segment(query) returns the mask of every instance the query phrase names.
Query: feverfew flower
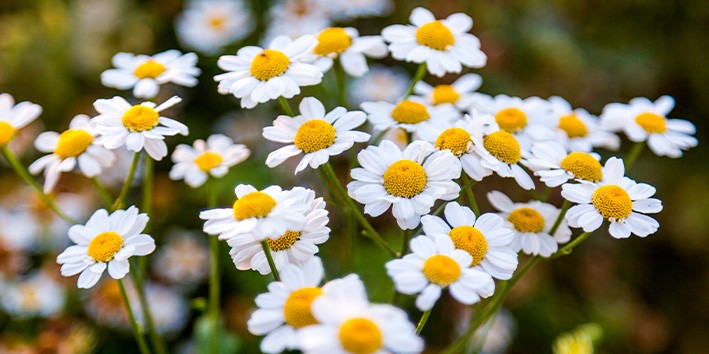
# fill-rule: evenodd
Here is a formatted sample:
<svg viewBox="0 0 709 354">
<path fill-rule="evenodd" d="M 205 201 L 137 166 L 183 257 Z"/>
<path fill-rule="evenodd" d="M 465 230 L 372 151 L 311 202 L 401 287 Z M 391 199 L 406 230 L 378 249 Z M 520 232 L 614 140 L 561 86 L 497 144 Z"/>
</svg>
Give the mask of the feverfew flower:
<svg viewBox="0 0 709 354">
<path fill-rule="evenodd" d="M 323 198 L 315 198 L 315 192 L 301 187 L 296 187 L 290 192 L 299 199 L 293 199 L 297 204 L 308 206 L 304 216 L 305 224 L 300 228 L 290 229 L 280 235 L 269 235 L 266 239 L 277 270 L 288 264 L 302 265 L 312 259 L 319 250 L 317 245 L 327 242 L 331 230 L 327 225 L 329 221 L 328 215 Z M 237 269 L 242 270 L 253 269 L 264 275 L 269 274 L 271 270 L 259 239 L 254 239 L 250 234 L 233 236 L 227 242 L 231 248 L 230 253 Z"/>
<path fill-rule="evenodd" d="M 0 299 L 0 304 L 5 312 L 14 318 L 45 317 L 49 317 L 57 314 L 62 311 L 66 298 L 66 290 L 62 285 L 45 272 L 40 271 L 23 278 L 0 285 L 3 295 Z"/>
<path fill-rule="evenodd" d="M 178 145 L 172 155 L 172 160 L 174 164 L 168 176 L 174 180 L 184 179 L 187 184 L 192 188 L 196 188 L 204 184 L 210 175 L 217 178 L 222 177 L 227 174 L 230 168 L 247 159 L 250 155 L 250 151 L 244 144 L 235 144 L 231 138 L 221 134 L 213 134 L 207 138 L 207 141 L 200 139 L 195 140 L 192 146 L 184 144 Z"/>
<path fill-rule="evenodd" d="M 558 244 L 568 242 L 571 236 L 571 231 L 563 219 L 553 236 L 550 232 L 561 211 L 550 204 L 537 201 L 532 201 L 525 203 L 515 203 L 506 195 L 498 191 L 493 191 L 487 194 L 488 199 L 494 208 L 500 211 L 500 215 L 505 219 L 507 227 L 515 232 L 515 239 L 512 244 L 512 249 L 518 253 L 521 249 L 527 254 L 548 257 L 558 250 Z"/>
<path fill-rule="evenodd" d="M 358 154 L 358 160 L 362 168 L 354 168 L 351 173 L 353 181 L 348 184 L 348 192 L 350 197 L 365 205 L 364 212 L 374 217 L 381 215 L 391 207 L 398 224 L 403 229 L 412 229 L 419 225 L 421 215 L 428 214 L 437 199 L 450 200 L 457 198 L 461 187 L 453 180 L 460 177 L 461 167 L 459 160 L 448 151 L 435 151 L 430 143 L 423 141 L 415 141 L 402 151 L 391 141 L 383 140 L 379 146 L 370 146 Z"/>
<path fill-rule="evenodd" d="M 455 248 L 453 241 L 446 235 L 437 234 L 431 237 L 421 236 L 411 239 L 410 244 L 412 253 L 407 255 L 400 259 L 396 259 L 386 263 L 387 272 L 394 281 L 397 291 L 406 294 L 419 294 L 416 300 L 416 306 L 422 311 L 428 311 L 433 307 L 440 296 L 442 289 L 449 287 L 452 296 L 461 303 L 471 305 L 493 294 L 495 287 L 494 281 L 490 275 L 479 268 L 470 268 L 473 258 L 467 251 Z"/>
<path fill-rule="evenodd" d="M 656 191 L 654 187 L 644 183 L 638 183 L 624 176 L 624 165 L 621 159 L 612 157 L 606 163 L 603 169 L 603 177 L 601 181 L 596 183 L 566 184 L 562 186 L 562 196 L 572 202 L 580 204 L 570 208 L 566 216 L 570 226 L 582 228 L 586 232 L 594 231 L 600 227 L 604 219 L 610 221 L 609 232 L 614 238 L 626 238 L 633 234 L 644 237 L 657 231 L 659 224 L 655 219 L 641 213 L 659 213 L 663 208 L 660 199 L 650 198 Z"/>
<path fill-rule="evenodd" d="M 411 133 L 416 133 L 420 130 L 428 128 L 429 124 L 440 121 L 444 122 L 451 122 L 458 118 L 459 114 L 455 108 L 448 105 L 434 106 L 427 105 L 420 97 L 410 97 L 395 104 L 383 101 L 375 102 L 365 102 L 361 104 L 361 108 L 367 113 L 367 118 L 372 125 L 374 131 L 380 132 L 392 128 L 402 128 Z"/>
<path fill-rule="evenodd" d="M 55 132 L 42 132 L 35 141 L 35 146 L 39 151 L 51 154 L 41 157 L 29 166 L 29 171 L 33 174 L 37 174 L 44 170 L 45 174 L 44 192 L 49 193 L 56 185 L 62 172 L 72 171 L 78 164 L 79 168 L 84 175 L 91 178 L 100 175 L 104 169 L 112 166 L 116 158 L 115 154 L 102 146 L 95 138 L 97 134 L 95 124 L 91 122 L 89 117 L 85 115 L 76 115 L 70 123 L 69 129 L 60 134 Z"/>
<path fill-rule="evenodd" d="M 183 54 L 176 50 L 169 50 L 152 56 L 142 55 L 120 52 L 113 57 L 112 62 L 116 68 L 104 71 L 101 75 L 101 81 L 104 86 L 116 88 L 122 90 L 133 89 L 133 94 L 136 98 L 151 99 L 158 95 L 160 84 L 172 83 L 182 86 L 193 87 L 199 82 L 196 78 L 202 71 L 196 67 L 197 55 L 193 53 Z"/>
<path fill-rule="evenodd" d="M 414 88 L 414 93 L 425 97 L 428 103 L 434 105 L 447 104 L 451 104 L 462 110 L 468 109 L 474 97 L 472 93 L 476 91 L 482 84 L 482 78 L 479 74 L 470 73 L 460 77 L 450 85 L 444 84 L 432 86 L 423 81 L 419 81 Z"/>
<path fill-rule="evenodd" d="M 268 27 L 261 43 L 267 43 L 277 36 L 285 35 L 293 39 L 297 38 L 301 36 L 314 33 L 330 26 L 331 22 L 329 15 L 326 8 L 326 2 L 321 0 L 286 0 L 278 2 L 271 6 L 268 12 Z"/>
<path fill-rule="evenodd" d="M 70 246 L 57 257 L 57 262 L 62 265 L 61 274 L 66 277 L 81 273 L 78 279 L 78 288 L 90 288 L 97 283 L 106 268 L 110 276 L 115 279 L 121 279 L 128 273 L 130 265 L 128 259 L 132 256 L 143 256 L 152 253 L 155 248 L 155 242 L 151 236 L 141 233 L 145 227 L 149 219 L 146 214 L 140 214 L 134 205 L 125 210 L 118 210 L 110 214 L 104 209 L 97 210 L 91 217 L 85 225 L 74 225 L 69 230 L 69 238 L 77 245 Z"/>
<path fill-rule="evenodd" d="M 600 156 L 594 153 L 580 152 L 575 152 L 567 153 L 563 146 L 556 142 L 552 141 L 535 143 L 532 148 L 531 155 L 525 163 L 529 168 L 535 171 L 534 174 L 540 177 L 541 181 L 551 188 L 557 187 L 571 180 L 581 180 L 591 182 L 597 182 L 601 180 L 603 175 L 603 170 L 599 161 Z"/>
<path fill-rule="evenodd" d="M 601 116 L 601 125 L 613 131 L 624 131 L 630 140 L 634 142 L 642 142 L 647 141 L 648 146 L 656 155 L 677 158 L 682 156 L 682 151 L 697 145 L 698 141 L 692 135 L 696 133 L 696 128 L 691 122 L 684 120 L 667 118 L 668 113 L 674 108 L 675 102 L 671 96 L 663 96 L 653 102 L 646 98 L 634 98 L 627 104 L 614 103 L 606 106 Z"/>
<path fill-rule="evenodd" d="M 504 220 L 498 215 L 491 213 L 486 213 L 477 218 L 471 209 L 454 202 L 446 204 L 444 212 L 446 219 L 445 221 L 438 216 L 426 215 L 422 217 L 423 232 L 428 236 L 443 235 L 449 237 L 453 242 L 455 248 L 468 252 L 472 258 L 472 262 L 469 266 L 478 267 L 495 278 L 505 280 L 510 279 L 518 264 L 517 253 L 510 248 L 514 238 L 513 231 L 505 227 Z"/>
<path fill-rule="evenodd" d="M 321 69 L 323 73 L 327 72 L 332 66 L 335 60 L 339 60 L 345 72 L 351 76 L 359 77 L 365 74 L 368 70 L 368 68 L 365 56 L 375 58 L 382 58 L 386 56 L 388 52 L 385 44 L 380 36 L 359 36 L 359 32 L 354 28 L 329 27 L 319 32 L 316 38 L 318 43 L 313 50 L 314 61 L 313 63 Z"/>
<path fill-rule="evenodd" d="M 13 97 L 8 94 L 4 93 L 0 95 L 0 147 L 4 146 L 11 141 L 19 129 L 23 128 L 38 117 L 42 111 L 41 106 L 26 101 L 15 104 Z"/>
<path fill-rule="evenodd" d="M 201 232 L 191 231 L 181 231 L 177 232 L 172 232 L 166 237 L 167 242 L 163 243 L 154 256 L 152 256 L 151 269 L 156 274 L 159 279 L 171 285 L 184 289 L 190 289 L 206 278 L 209 273 L 209 265 L 210 255 L 206 240 Z"/>
<path fill-rule="evenodd" d="M 158 106 L 152 102 L 147 102 L 137 105 L 132 105 L 121 97 L 116 96 L 111 99 L 99 99 L 93 104 L 99 115 L 93 119 L 97 126 L 97 130 L 101 135 L 100 140 L 104 147 L 112 150 L 124 145 L 131 151 L 138 152 L 144 149 L 150 157 L 158 161 L 167 155 L 167 147 L 164 141 L 164 137 L 179 134 L 188 135 L 188 127 L 175 120 L 158 115 L 159 113 L 181 102 L 181 98 L 174 96 Z"/>
<path fill-rule="evenodd" d="M 180 43 L 185 46 L 210 55 L 216 54 L 226 46 L 245 37 L 253 28 L 252 15 L 242 1 L 238 0 L 198 0 L 188 2 L 186 8 L 177 19 L 176 30 Z"/>
<path fill-rule="evenodd" d="M 348 91 L 351 101 L 358 106 L 363 102 L 370 101 L 376 101 L 395 102 L 406 93 L 409 81 L 409 75 L 399 67 L 388 67 L 381 65 L 373 65 L 367 73 L 362 76 L 351 81 Z"/>
<path fill-rule="evenodd" d="M 553 96 L 548 99 L 551 111 L 551 116 L 556 126 L 556 141 L 569 151 L 574 152 L 591 152 L 594 148 L 599 147 L 611 150 L 617 150 L 620 146 L 620 140 L 617 135 L 601 127 L 600 121 L 597 117 L 590 114 L 585 109 L 573 109 L 571 105 L 561 97 Z"/>
<path fill-rule="evenodd" d="M 366 115 L 360 111 L 354 111 L 348 112 L 344 107 L 338 107 L 326 114 L 325 109 L 321 102 L 313 97 L 305 97 L 299 105 L 301 115 L 294 117 L 282 115 L 275 120 L 272 126 L 263 129 L 263 135 L 266 139 L 277 142 L 291 144 L 269 153 L 265 163 L 272 168 L 279 165 L 290 157 L 303 153 L 303 157 L 295 169 L 296 174 L 309 166 L 314 169 L 327 162 L 330 156 L 337 155 L 350 148 L 357 142 L 367 142 L 371 135 L 353 129 L 363 124 L 366 120 Z"/>
<path fill-rule="evenodd" d="M 419 7 L 413 10 L 409 18 L 412 25 L 394 25 L 384 28 L 382 35 L 389 44 L 389 48 L 394 59 L 418 63 L 425 63 L 429 72 L 439 77 L 443 76 L 447 73 L 458 73 L 462 71 L 462 66 L 477 68 L 483 67 L 486 63 L 487 57 L 480 49 L 480 42 L 478 38 L 467 32 L 472 28 L 473 22 L 470 17 L 462 13 L 453 14 L 443 20 L 437 20 L 429 10 Z"/>
<path fill-rule="evenodd" d="M 222 241 L 238 235 L 248 236 L 260 241 L 265 240 L 268 236 L 281 235 L 287 231 L 301 229 L 305 223 L 305 213 L 309 206 L 296 201 L 302 200 L 298 194 L 290 191 L 284 191 L 278 186 L 272 186 L 260 191 L 250 185 L 239 184 L 235 189 L 237 199 L 234 203 L 232 208 L 219 208 L 202 211 L 199 216 L 202 220 L 206 220 L 203 231 L 211 235 L 218 235 Z"/>
</svg>

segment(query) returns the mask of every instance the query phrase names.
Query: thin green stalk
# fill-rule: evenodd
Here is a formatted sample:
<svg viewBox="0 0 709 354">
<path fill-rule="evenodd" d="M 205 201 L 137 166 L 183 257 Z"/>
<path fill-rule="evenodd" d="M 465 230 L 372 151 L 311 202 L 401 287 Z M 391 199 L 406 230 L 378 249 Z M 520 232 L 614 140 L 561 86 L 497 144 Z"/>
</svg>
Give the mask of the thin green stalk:
<svg viewBox="0 0 709 354">
<path fill-rule="evenodd" d="M 219 256 L 219 239 L 215 236 L 209 236 L 210 252 L 210 271 L 209 294 L 209 314 L 215 324 L 220 323 L 220 279 Z M 216 179 L 208 182 L 209 191 L 208 208 L 211 209 L 217 207 L 217 184 Z M 219 343 L 217 333 L 212 334 L 209 339 L 210 353 L 219 353 Z"/>
<path fill-rule="evenodd" d="M 336 58 L 334 62 L 334 66 L 337 85 L 338 100 L 338 104 L 345 108 L 349 109 L 349 105 L 347 101 L 346 92 L 346 77 L 344 69 L 340 60 L 340 58 Z"/>
<path fill-rule="evenodd" d="M 345 212 L 345 216 L 346 230 L 345 234 L 344 241 L 346 248 L 345 252 L 343 254 L 343 258 L 342 262 L 345 273 L 350 273 L 353 269 L 353 260 L 355 257 L 355 247 L 356 237 L 359 231 L 357 222 L 355 214 L 357 212 L 348 208 Z"/>
<path fill-rule="evenodd" d="M 422 316 L 419 321 L 415 332 L 417 335 L 420 334 L 424 327 L 430 315 L 431 311 L 431 309 L 429 309 L 422 314 Z"/>
<path fill-rule="evenodd" d="M 161 336 L 157 333 L 156 328 L 145 293 L 142 280 L 146 277 L 144 272 L 141 276 L 131 273 L 136 284 L 136 292 L 140 302 L 143 315 L 145 319 L 146 325 L 151 342 L 157 354 L 167 354 L 167 350 L 166 345 Z"/>
<path fill-rule="evenodd" d="M 275 264 L 274 260 L 273 260 L 267 240 L 263 240 L 261 243 L 264 252 L 268 262 L 269 266 L 276 281 L 280 281 L 280 276 Z"/>
<path fill-rule="evenodd" d="M 467 199 L 469 204 L 476 216 L 480 215 L 479 209 L 473 192 L 472 187 L 475 183 L 475 181 L 469 178 L 467 174 L 464 171 L 461 176 L 463 183 L 463 188 L 467 196 Z"/>
<path fill-rule="evenodd" d="M 631 148 L 629 152 L 627 157 L 624 160 L 625 167 L 626 171 L 632 167 L 644 148 L 645 142 L 636 142 Z"/>
<path fill-rule="evenodd" d="M 114 211 L 120 209 L 124 206 L 124 200 L 132 183 L 137 167 L 140 155 L 140 152 L 136 152 L 133 157 L 130 168 L 127 175 L 120 192 L 118 196 L 112 206 L 110 211 Z"/>
<path fill-rule="evenodd" d="M 414 76 L 406 93 L 404 97 L 404 99 L 408 98 L 413 93 L 415 86 L 424 76 L 426 72 L 426 64 L 425 62 L 420 64 Z"/>
<path fill-rule="evenodd" d="M 36 192 L 42 201 L 58 215 L 62 219 L 69 224 L 76 224 L 76 221 L 59 209 L 53 198 L 46 194 L 40 186 L 36 182 L 10 149 L 6 145 L 1 147 L 0 148 L 0 152 L 16 173 L 16 174 Z"/>
<path fill-rule="evenodd" d="M 150 352 L 146 342 L 141 333 L 139 324 L 135 320 L 131 306 L 125 288 L 124 284 L 122 279 L 115 280 L 118 282 L 122 298 L 126 308 L 128 316 L 134 336 L 138 344 L 141 354 L 149 354 Z"/>
<path fill-rule="evenodd" d="M 550 259 L 552 259 L 571 254 L 571 253 L 576 246 L 582 242 L 592 234 L 589 232 L 584 232 L 576 238 L 571 242 L 567 244 L 562 248 L 560 249 L 551 256 Z"/>
<path fill-rule="evenodd" d="M 560 212 L 551 229 L 549 233 L 549 234 L 553 236 L 556 232 L 564 218 L 567 212 L 571 205 L 572 204 L 568 200 L 564 200 Z"/>
<path fill-rule="evenodd" d="M 144 168 L 142 182 L 141 211 L 149 216 L 152 216 L 152 207 L 154 179 L 154 162 L 152 158 L 146 156 L 144 163 Z M 144 275 L 148 273 L 146 271 L 147 267 L 147 256 L 138 258 L 138 262 L 139 274 Z M 142 233 L 151 234 L 151 231 L 153 222 L 150 219 Z M 138 285 L 142 287 L 142 276 Z"/>
<path fill-rule="evenodd" d="M 93 177 L 91 179 L 95 187 L 101 198 L 103 203 L 107 208 L 111 207 L 114 199 L 113 198 L 111 194 L 105 186 L 99 179 L 98 177 Z"/>
<path fill-rule="evenodd" d="M 295 116 L 294 112 L 286 98 L 285 98 L 282 96 L 280 96 L 278 100 L 284 112 L 285 113 L 289 116 L 293 117 Z"/>
</svg>

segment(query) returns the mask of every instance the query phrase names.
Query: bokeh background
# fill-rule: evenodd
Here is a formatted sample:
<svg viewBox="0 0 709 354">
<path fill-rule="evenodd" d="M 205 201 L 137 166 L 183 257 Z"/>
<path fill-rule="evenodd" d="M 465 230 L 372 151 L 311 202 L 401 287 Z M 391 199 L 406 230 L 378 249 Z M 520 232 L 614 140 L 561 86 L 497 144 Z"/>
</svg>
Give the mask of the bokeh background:
<svg viewBox="0 0 709 354">
<path fill-rule="evenodd" d="M 397 1 L 389 16 L 338 22 L 356 27 L 364 34 L 376 34 L 387 24 L 405 23 L 412 8 L 424 5 L 440 18 L 456 12 L 467 12 L 475 21 L 473 30 L 489 59 L 486 67 L 477 71 L 484 79 L 480 92 L 524 97 L 561 95 L 576 106 L 598 114 L 605 104 L 642 96 L 654 99 L 666 93 L 676 98 L 677 104 L 671 116 L 690 120 L 697 126 L 699 145 L 677 160 L 657 157 L 646 150 L 628 175 L 656 186 L 665 208 L 657 217 L 661 225 L 659 232 L 644 239 L 615 240 L 600 230 L 570 256 L 541 265 L 517 285 L 506 304 L 509 314 L 501 339 L 510 353 L 549 353 L 555 336 L 590 321 L 603 327 L 604 336 L 598 350 L 603 353 L 699 353 L 709 351 L 709 166 L 706 145 L 709 111 L 709 26 L 709 2 L 698 0 L 625 0 L 603 1 L 561 0 L 437 0 L 429 1 Z M 44 106 L 40 121 L 29 128 L 15 145 L 27 163 L 39 156 L 30 143 L 42 129 L 61 130 L 76 113 L 95 114 L 91 105 L 95 99 L 127 94 L 100 86 L 99 74 L 110 66 L 111 56 L 120 51 L 148 54 L 179 47 L 173 25 L 184 4 L 175 0 L 1 0 L 0 5 L 0 91 Z M 264 143 L 259 131 L 277 115 L 278 107 L 267 105 L 248 111 L 240 110 L 235 99 L 219 95 L 212 77 L 219 72 L 215 57 L 200 56 L 201 83 L 194 89 L 171 88 L 187 100 L 175 117 L 191 126 L 190 137 L 171 140 L 172 145 L 205 137 L 213 131 L 223 131 L 255 150 L 252 159 L 221 183 L 226 202 L 236 181 L 264 186 L 271 183 L 317 185 L 317 175 L 307 171 L 294 179 L 288 168 L 269 170 L 262 163 L 273 146 Z M 24 318 L 5 312 L 0 317 L 0 348 L 19 348 L 28 352 L 120 352 L 133 347 L 131 333 L 96 319 L 86 307 L 98 296 L 74 290 L 73 279 L 55 279 L 69 290 L 66 311 L 49 318 Z M 204 195 L 166 178 L 171 164 L 167 158 L 158 164 L 155 236 L 159 243 L 167 245 L 182 234 L 201 229 L 195 212 L 203 207 Z M 244 329 L 254 295 L 264 291 L 268 279 L 251 272 L 237 272 L 224 253 L 224 312 L 229 330 L 236 336 L 240 353 L 256 352 L 259 341 Z M 391 285 L 381 266 L 386 259 L 367 244 L 360 244 L 352 263 L 367 283 L 374 300 L 387 300 Z M 175 307 L 184 308 L 186 324 L 169 337 L 172 344 L 189 352 L 194 320 L 200 314 L 200 298 L 206 295 L 206 284 L 197 282 L 192 289 L 183 290 Z M 455 335 L 454 319 L 463 309 L 447 304 L 437 310 L 423 333 L 433 354 Z M 27 256 L 3 249 L 0 260 L 5 277 L 22 276 L 34 268 L 58 276 L 51 254 Z M 9 169 L 3 168 L 0 177 L 0 205 L 23 203 L 32 198 L 21 190 Z M 251 36 L 225 50 L 232 53 L 246 43 L 258 43 L 268 21 L 264 15 L 272 4 L 264 0 L 249 1 L 258 27 Z M 345 246 L 335 234 L 322 251 L 331 278 L 344 273 L 349 267 L 334 261 Z M 475 187 L 478 200 L 490 189 L 501 189 L 521 201 L 532 197 L 505 181 L 492 179 Z M 61 190 L 90 196 L 81 177 L 63 179 Z M 98 301 L 103 307 L 115 300 L 115 289 L 103 289 Z M 53 223 L 46 210 L 36 210 L 34 223 Z M 204 235 L 192 232 L 192 244 L 184 247 L 203 247 Z M 381 63 L 400 66 L 412 74 L 415 67 L 385 59 Z M 156 283 L 170 284 L 165 275 L 153 270 Z M 156 268 L 165 260 L 154 255 L 150 263 Z M 339 213 L 330 211 L 333 224 L 339 223 Z M 626 153 L 630 143 L 624 139 L 620 157 Z M 451 76 L 429 82 L 451 82 Z M 196 268 L 203 266 L 203 260 L 193 259 Z M 0 232 L 9 228 L 5 219 Z M 492 210 L 483 201 L 482 210 Z M 559 195 L 551 198 L 559 206 Z M 411 310 L 412 319 L 420 315 Z"/>
</svg>

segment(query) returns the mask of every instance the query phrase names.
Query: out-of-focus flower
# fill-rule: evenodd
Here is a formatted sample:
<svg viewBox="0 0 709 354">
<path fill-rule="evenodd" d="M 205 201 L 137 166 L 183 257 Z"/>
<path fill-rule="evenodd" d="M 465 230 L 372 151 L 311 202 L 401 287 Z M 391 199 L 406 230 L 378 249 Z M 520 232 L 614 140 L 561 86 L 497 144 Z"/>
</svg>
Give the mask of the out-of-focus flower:
<svg viewBox="0 0 709 354">
<path fill-rule="evenodd" d="M 472 93 L 476 91 L 482 84 L 482 77 L 477 74 L 470 73 L 459 77 L 456 81 L 449 85 L 445 84 L 432 86 L 423 81 L 419 81 L 414 88 L 414 93 L 425 97 L 428 103 L 434 105 L 447 104 L 451 104 L 459 108 L 464 110 L 468 108 L 472 102 L 473 97 Z"/>
<path fill-rule="evenodd" d="M 2 208 L 0 208 L 0 235 L 0 240 L 3 248 L 10 251 L 14 250 L 33 251 L 38 246 L 39 236 L 41 228 L 36 224 L 32 215 L 26 210 L 21 209 L 12 211 Z"/>
<path fill-rule="evenodd" d="M 563 146 L 558 143 L 553 141 L 536 143 L 532 147 L 531 155 L 526 162 L 526 166 L 535 171 L 535 175 L 540 176 L 541 181 L 551 188 L 557 187 L 571 180 L 580 180 L 590 182 L 597 182 L 601 180 L 603 176 L 603 170 L 599 161 L 601 157 L 595 153 L 579 152 L 575 152 L 567 153 Z"/>
<path fill-rule="evenodd" d="M 399 68 L 379 65 L 373 65 L 367 73 L 360 77 L 353 80 L 350 85 L 348 90 L 348 94 L 353 103 L 357 106 L 364 102 L 371 101 L 381 101 L 393 103 L 400 99 L 406 92 L 408 85 L 409 77 L 407 73 Z"/>
<path fill-rule="evenodd" d="M 57 314 L 62 311 L 65 301 L 65 289 L 57 282 L 44 272 L 38 271 L 22 279 L 15 280 L 1 285 L 3 295 L 0 299 L 0 304 L 5 312 L 14 317 L 22 318 L 33 317 L 50 317 Z"/>
<path fill-rule="evenodd" d="M 11 141 L 19 129 L 21 129 L 37 118 L 41 114 L 42 110 L 41 106 L 26 101 L 16 104 L 13 98 L 10 94 L 4 93 L 0 95 L 0 147 L 4 146 Z"/>
<path fill-rule="evenodd" d="M 106 325 L 114 328 L 118 328 L 126 331 L 130 329 L 130 324 L 120 290 L 120 288 L 117 282 L 109 279 L 105 279 L 97 284 L 89 293 L 85 301 L 82 302 L 86 312 L 92 319 L 100 324 Z M 131 304 L 134 316 L 137 316 L 139 311 L 139 301 L 132 282 L 129 278 L 124 281 L 127 295 Z"/>
<path fill-rule="evenodd" d="M 293 39 L 308 34 L 312 34 L 330 26 L 331 22 L 330 18 L 323 0 L 283 0 L 271 7 L 268 13 L 268 27 L 264 36 L 262 43 L 267 43 L 279 36 L 286 35 Z"/>
<path fill-rule="evenodd" d="M 359 36 L 359 32 L 354 28 L 329 27 L 319 32 L 317 36 L 318 45 L 313 49 L 313 54 L 315 58 L 313 63 L 317 66 L 325 73 L 333 66 L 334 60 L 339 60 L 345 72 L 350 75 L 355 77 L 359 77 L 363 75 L 369 70 L 366 60 L 366 56 L 374 58 L 382 58 L 386 56 L 388 52 L 385 44 L 380 36 Z"/>
<path fill-rule="evenodd" d="M 553 96 L 548 99 L 551 111 L 551 117 L 556 123 L 556 141 L 562 145 L 565 149 L 571 152 L 591 152 L 594 148 L 599 147 L 605 148 L 611 150 L 617 150 L 620 146 L 620 140 L 618 136 L 602 127 L 598 118 L 590 114 L 585 109 L 573 109 L 571 105 L 561 97 Z"/>
<path fill-rule="evenodd" d="M 394 4 L 392 0 L 326 0 L 322 4 L 325 6 L 330 17 L 336 20 L 340 20 L 347 21 L 356 18 L 366 17 L 385 16 L 390 14 L 394 8 Z"/>
<path fill-rule="evenodd" d="M 411 133 L 417 133 L 419 130 L 428 129 L 429 125 L 433 123 L 443 121 L 441 123 L 452 122 L 460 115 L 454 107 L 448 105 L 434 106 L 430 106 L 418 97 L 410 97 L 395 104 L 383 101 L 375 102 L 365 102 L 361 104 L 362 109 L 367 113 L 367 118 L 373 126 L 373 130 L 379 132 L 394 127 L 402 128 Z"/>
<path fill-rule="evenodd" d="M 569 332 L 560 334 L 555 340 L 552 348 L 554 354 L 593 354 L 595 351 L 595 343 L 599 341 L 603 334 L 602 328 L 599 325 L 592 323 L 580 326 Z"/>
<path fill-rule="evenodd" d="M 151 99 L 157 96 L 161 84 L 172 83 L 183 86 L 192 87 L 198 83 L 197 77 L 202 71 L 195 66 L 198 58 L 196 54 L 192 53 L 183 54 L 176 50 L 169 50 L 152 56 L 131 54 L 122 52 L 115 55 L 112 60 L 115 69 L 108 69 L 101 74 L 101 81 L 104 86 L 116 88 L 122 90 L 133 89 L 133 94 L 136 98 Z"/>
<path fill-rule="evenodd" d="M 193 0 L 188 2 L 186 7 L 176 20 L 176 30 L 179 40 L 182 45 L 210 55 L 216 54 L 226 46 L 245 37 L 253 28 L 252 15 L 242 1 L 238 0 Z"/>
<path fill-rule="evenodd" d="M 153 258 L 152 267 L 153 272 L 161 279 L 175 286 L 187 288 L 190 288 L 205 279 L 209 271 L 209 252 L 205 243 L 196 233 L 183 231 L 175 233 L 167 237 L 167 242 L 160 247 Z"/>
<path fill-rule="evenodd" d="M 146 282 L 144 292 L 157 332 L 164 335 L 174 335 L 184 328 L 188 319 L 189 311 L 189 306 L 186 299 L 176 291 L 168 287 L 156 283 Z M 134 310 L 136 313 L 136 320 L 146 326 L 143 316 L 143 311 Z M 139 309 L 141 306 L 134 306 Z"/>
<path fill-rule="evenodd" d="M 206 142 L 201 139 L 195 141 L 192 146 L 184 144 L 178 145 L 172 155 L 172 159 L 174 164 L 168 176 L 174 180 L 184 179 L 187 184 L 192 188 L 196 188 L 204 184 L 210 175 L 217 178 L 222 177 L 228 173 L 230 168 L 247 159 L 250 154 L 250 150 L 244 144 L 235 144 L 231 138 L 221 134 L 215 134 L 208 137 Z"/>
</svg>

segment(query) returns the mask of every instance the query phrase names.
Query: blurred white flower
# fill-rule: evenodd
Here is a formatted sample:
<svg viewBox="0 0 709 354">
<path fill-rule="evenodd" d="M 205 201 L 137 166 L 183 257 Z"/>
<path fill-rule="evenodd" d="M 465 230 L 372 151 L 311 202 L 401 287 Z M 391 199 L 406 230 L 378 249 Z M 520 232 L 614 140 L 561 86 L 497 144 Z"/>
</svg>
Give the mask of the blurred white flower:
<svg viewBox="0 0 709 354">
<path fill-rule="evenodd" d="M 394 2 L 391 0 L 322 0 L 330 17 L 336 20 L 348 21 L 356 18 L 385 16 L 390 14 L 394 8 Z"/>
<path fill-rule="evenodd" d="M 3 294 L 0 298 L 0 304 L 5 312 L 16 318 L 41 317 L 51 317 L 61 312 L 64 306 L 66 296 L 66 291 L 64 287 L 48 275 L 41 271 L 37 271 L 29 276 L 0 285 Z"/>
<path fill-rule="evenodd" d="M 292 40 L 304 35 L 315 33 L 331 25 L 331 21 L 325 5 L 326 0 L 283 0 L 270 7 L 268 14 L 268 27 L 261 43 L 268 43 L 277 37 L 282 35 L 289 36 Z"/>
<path fill-rule="evenodd" d="M 182 45 L 210 55 L 216 54 L 226 46 L 245 37 L 253 28 L 252 14 L 241 0 L 193 0 L 188 2 L 185 8 L 176 21 L 176 30 L 179 40 Z"/>
<path fill-rule="evenodd" d="M 152 270 L 158 278 L 175 286 L 185 288 L 190 288 L 205 279 L 209 272 L 209 252 L 203 235 L 199 235 L 195 232 L 182 231 L 173 233 L 167 236 L 167 241 L 158 248 L 152 262 Z"/>
<path fill-rule="evenodd" d="M 392 103 L 400 99 L 406 92 L 409 82 L 409 75 L 399 67 L 388 67 L 377 64 L 371 67 L 369 71 L 362 76 L 355 79 L 349 84 L 348 94 L 356 107 L 364 102 L 371 101 L 382 101 Z"/>
</svg>

